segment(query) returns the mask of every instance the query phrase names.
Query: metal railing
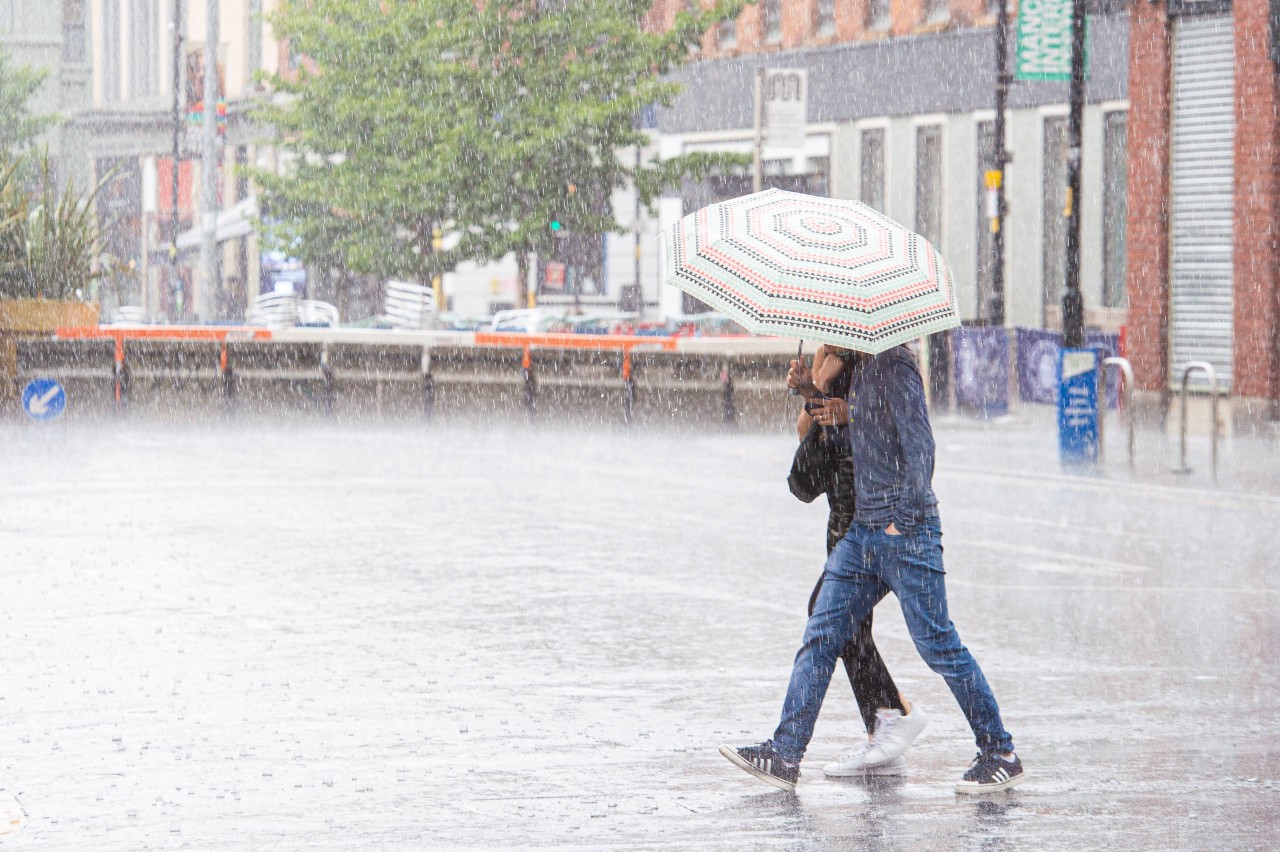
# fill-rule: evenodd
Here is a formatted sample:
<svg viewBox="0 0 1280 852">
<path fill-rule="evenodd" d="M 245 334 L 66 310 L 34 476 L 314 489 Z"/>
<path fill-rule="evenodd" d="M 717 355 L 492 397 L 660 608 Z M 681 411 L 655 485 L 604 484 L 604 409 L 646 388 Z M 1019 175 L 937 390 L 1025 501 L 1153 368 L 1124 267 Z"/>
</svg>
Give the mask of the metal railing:
<svg viewBox="0 0 1280 852">
<path fill-rule="evenodd" d="M 1175 473 L 1190 473 L 1191 469 L 1187 464 L 1186 452 L 1187 438 L 1187 393 L 1190 376 L 1197 371 L 1206 373 L 1209 380 L 1211 403 L 1211 417 L 1212 475 L 1216 483 L 1218 475 L 1219 440 L 1219 387 L 1215 369 L 1209 362 L 1195 361 L 1187 364 L 1182 373 L 1180 400 L 1180 467 Z"/>
<path fill-rule="evenodd" d="M 1099 366 L 1098 385 L 1098 443 L 1099 461 L 1103 460 L 1105 453 L 1104 428 L 1107 403 L 1107 386 L 1106 381 L 1109 367 L 1113 366 L 1119 369 L 1123 377 L 1121 406 L 1127 426 L 1127 441 L 1128 463 L 1132 469 L 1135 459 L 1135 426 L 1132 402 L 1134 375 L 1131 364 L 1125 357 L 1113 356 L 1104 359 Z"/>
</svg>

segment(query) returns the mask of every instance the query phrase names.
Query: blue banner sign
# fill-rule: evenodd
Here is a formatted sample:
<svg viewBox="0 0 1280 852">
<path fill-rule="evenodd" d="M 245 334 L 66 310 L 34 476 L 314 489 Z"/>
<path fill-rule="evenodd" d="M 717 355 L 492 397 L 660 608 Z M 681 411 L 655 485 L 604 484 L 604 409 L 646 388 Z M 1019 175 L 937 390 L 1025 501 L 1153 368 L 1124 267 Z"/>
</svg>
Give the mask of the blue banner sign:
<svg viewBox="0 0 1280 852">
<path fill-rule="evenodd" d="M 1097 380 L 1098 353 L 1093 349 L 1061 349 L 1060 372 L 1062 379 L 1059 387 L 1058 404 L 1058 418 L 1061 460 L 1065 464 L 1096 462 L 1098 457 L 1098 413 Z"/>
<path fill-rule="evenodd" d="M 1017 328 L 1016 333 L 1016 366 L 1020 401 L 1052 405 L 1057 404 L 1059 384 L 1059 366 L 1062 337 L 1060 332 L 1039 329 Z M 1119 334 L 1092 331 L 1085 334 L 1085 346 L 1096 351 L 1099 360 L 1118 354 Z M 1113 409 L 1118 407 L 1120 395 L 1119 383 L 1113 379 L 1108 384 L 1107 406 Z"/>
<path fill-rule="evenodd" d="M 952 330 L 952 342 L 956 403 L 959 408 L 985 418 L 1008 415 L 1009 405 L 1009 337 L 1007 329 L 1000 327 L 964 327 Z"/>
</svg>

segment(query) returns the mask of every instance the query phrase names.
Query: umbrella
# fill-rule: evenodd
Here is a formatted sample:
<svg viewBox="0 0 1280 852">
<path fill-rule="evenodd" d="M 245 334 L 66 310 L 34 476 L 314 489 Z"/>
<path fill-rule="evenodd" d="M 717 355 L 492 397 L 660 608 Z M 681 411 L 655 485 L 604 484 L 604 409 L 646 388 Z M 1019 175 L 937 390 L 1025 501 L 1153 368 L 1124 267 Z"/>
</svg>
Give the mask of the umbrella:
<svg viewBox="0 0 1280 852">
<path fill-rule="evenodd" d="M 862 203 L 771 189 L 705 207 L 684 217 L 677 226 L 664 234 L 664 280 L 727 314 L 754 333 L 810 339 L 874 354 L 921 336 L 960 325 L 952 275 L 943 257 L 926 239 Z"/>
</svg>

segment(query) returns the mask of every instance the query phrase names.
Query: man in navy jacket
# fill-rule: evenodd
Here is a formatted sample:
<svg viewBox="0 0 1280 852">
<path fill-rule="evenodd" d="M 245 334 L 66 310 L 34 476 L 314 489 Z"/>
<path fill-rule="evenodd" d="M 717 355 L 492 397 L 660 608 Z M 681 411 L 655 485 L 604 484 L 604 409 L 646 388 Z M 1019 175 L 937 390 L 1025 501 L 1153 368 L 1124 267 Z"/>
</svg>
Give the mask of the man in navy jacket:
<svg viewBox="0 0 1280 852">
<path fill-rule="evenodd" d="M 977 662 L 962 643 L 948 615 L 937 501 L 931 486 L 934 463 L 934 445 L 921 378 L 913 355 L 902 345 L 874 356 L 858 356 L 850 391 L 850 438 L 855 465 L 856 507 L 851 529 L 828 557 L 821 590 L 796 657 L 780 723 L 771 739 L 759 745 L 719 750 L 735 764 L 772 785 L 792 791 L 841 647 L 848 643 L 854 629 L 889 591 L 897 595 L 911 636 L 925 662 L 946 681 L 974 732 L 978 753 L 956 789 L 962 793 L 984 793 L 1012 787 L 1026 778 L 1008 732 L 1004 730 L 997 702 Z M 787 383 L 806 394 L 812 383 L 802 363 L 794 361 Z"/>
</svg>

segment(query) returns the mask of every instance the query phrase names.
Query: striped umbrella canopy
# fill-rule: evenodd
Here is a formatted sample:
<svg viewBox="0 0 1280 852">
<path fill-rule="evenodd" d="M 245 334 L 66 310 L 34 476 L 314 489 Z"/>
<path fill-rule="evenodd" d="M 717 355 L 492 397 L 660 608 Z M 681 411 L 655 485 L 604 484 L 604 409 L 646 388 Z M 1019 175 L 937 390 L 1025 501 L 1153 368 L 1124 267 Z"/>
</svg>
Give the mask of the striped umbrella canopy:
<svg viewBox="0 0 1280 852">
<path fill-rule="evenodd" d="M 771 189 L 705 207 L 684 217 L 676 227 L 664 233 L 664 281 L 722 311 L 753 332 L 823 342 L 874 354 L 921 336 L 960 325 L 952 275 L 943 257 L 926 239 L 862 203 Z"/>
</svg>

